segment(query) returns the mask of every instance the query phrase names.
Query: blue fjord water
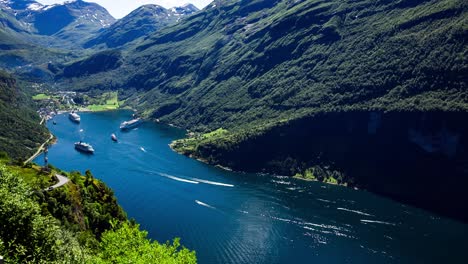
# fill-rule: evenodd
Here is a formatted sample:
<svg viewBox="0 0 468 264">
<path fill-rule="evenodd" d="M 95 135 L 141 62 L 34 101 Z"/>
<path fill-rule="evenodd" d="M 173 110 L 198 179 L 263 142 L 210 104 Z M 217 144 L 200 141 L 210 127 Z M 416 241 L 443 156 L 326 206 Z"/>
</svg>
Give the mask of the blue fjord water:
<svg viewBox="0 0 468 264">
<path fill-rule="evenodd" d="M 171 141 L 184 135 L 183 131 L 162 125 L 147 122 L 128 132 L 119 131 L 119 125 L 122 121 L 131 119 L 131 111 L 116 111 L 99 113 L 81 113 L 81 124 L 73 124 L 65 114 L 55 117 L 57 125 L 48 122 L 48 126 L 58 140 L 49 151 L 49 162 L 62 169 L 83 171 L 90 169 L 96 177 L 101 179 L 114 190 L 119 202 L 131 218 L 135 218 L 153 239 L 163 242 L 180 236 L 183 245 L 196 250 L 199 263 L 465 263 L 468 258 L 468 225 L 451 220 L 362 191 L 312 182 L 306 182 L 278 176 L 228 172 L 202 163 L 173 152 L 168 145 Z M 86 155 L 75 150 L 72 143 L 83 140 L 92 144 L 96 151 L 94 155 Z M 114 132 L 119 139 L 118 143 L 112 142 L 110 136 Z M 42 155 L 35 162 L 42 164 Z"/>
</svg>

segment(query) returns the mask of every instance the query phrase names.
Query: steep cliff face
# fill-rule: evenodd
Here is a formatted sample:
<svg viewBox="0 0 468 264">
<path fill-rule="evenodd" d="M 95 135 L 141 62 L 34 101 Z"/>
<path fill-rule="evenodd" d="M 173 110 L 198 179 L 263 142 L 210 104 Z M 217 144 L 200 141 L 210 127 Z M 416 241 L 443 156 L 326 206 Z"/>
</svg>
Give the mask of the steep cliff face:
<svg viewBox="0 0 468 264">
<path fill-rule="evenodd" d="M 333 175 L 341 182 L 364 188 L 374 192 L 453 216 L 468 220 L 465 188 L 468 183 L 468 136 L 467 113 L 455 112 L 367 112 L 363 111 L 320 114 L 280 125 L 256 135 L 236 138 L 233 145 L 226 141 L 216 141 L 200 144 L 193 153 L 185 153 L 205 158 L 212 163 L 231 167 L 236 170 L 255 172 L 261 171 L 292 176 L 312 168 L 316 177 L 323 179 Z"/>
</svg>

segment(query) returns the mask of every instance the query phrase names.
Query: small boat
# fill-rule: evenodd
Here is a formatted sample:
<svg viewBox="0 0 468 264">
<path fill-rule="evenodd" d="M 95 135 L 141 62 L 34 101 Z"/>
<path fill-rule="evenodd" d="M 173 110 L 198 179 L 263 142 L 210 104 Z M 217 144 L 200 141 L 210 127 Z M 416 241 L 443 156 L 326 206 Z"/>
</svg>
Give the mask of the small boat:
<svg viewBox="0 0 468 264">
<path fill-rule="evenodd" d="M 75 143 L 75 149 L 82 152 L 89 153 L 94 153 L 94 149 L 93 148 L 90 144 L 80 141 Z"/>
<path fill-rule="evenodd" d="M 74 112 L 73 111 L 69 113 L 69 119 L 74 122 L 79 123 L 80 123 L 80 116 Z"/>
<path fill-rule="evenodd" d="M 53 120 L 53 125 L 56 125 L 57 124 L 55 120 Z"/>
<path fill-rule="evenodd" d="M 141 119 L 139 118 L 137 118 L 135 119 L 121 123 L 120 128 L 121 130 L 125 130 L 130 129 L 136 127 L 141 124 Z"/>
<path fill-rule="evenodd" d="M 111 134 L 111 139 L 116 142 L 118 141 L 118 140 L 115 134 Z"/>
</svg>

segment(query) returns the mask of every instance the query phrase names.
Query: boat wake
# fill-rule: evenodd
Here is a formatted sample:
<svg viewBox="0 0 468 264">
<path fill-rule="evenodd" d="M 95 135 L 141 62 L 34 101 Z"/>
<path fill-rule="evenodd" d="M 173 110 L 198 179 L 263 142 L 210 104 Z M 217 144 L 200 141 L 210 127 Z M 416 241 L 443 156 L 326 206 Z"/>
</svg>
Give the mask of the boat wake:
<svg viewBox="0 0 468 264">
<path fill-rule="evenodd" d="M 374 223 L 388 225 L 396 226 L 396 224 L 388 222 L 374 220 L 370 220 L 362 219 L 360 221 L 363 223 Z"/>
<path fill-rule="evenodd" d="M 234 187 L 234 185 L 230 184 L 216 182 L 205 180 L 200 179 L 196 178 L 191 179 L 197 181 L 198 181 L 198 182 L 207 184 L 220 186 L 229 187 Z"/>
<path fill-rule="evenodd" d="M 336 203 L 334 202 L 329 200 L 317 198 L 316 200 L 327 203 Z"/>
<path fill-rule="evenodd" d="M 283 218 L 272 216 L 269 217 L 272 218 L 272 219 L 290 224 L 292 224 L 309 231 L 316 232 L 324 234 L 339 236 L 340 237 L 353 238 L 355 238 L 351 235 L 352 231 L 346 228 L 333 225 L 325 224 L 319 224 L 308 222 L 306 222 L 300 219 L 295 219 L 295 220 Z"/>
<path fill-rule="evenodd" d="M 186 179 L 182 178 L 181 178 L 167 174 L 163 173 L 157 173 L 162 176 L 176 181 L 188 183 L 195 184 L 199 184 L 199 182 Z"/>
<path fill-rule="evenodd" d="M 176 181 L 188 183 L 195 184 L 203 183 L 212 185 L 228 187 L 234 187 L 234 185 L 230 184 L 223 183 L 211 181 L 195 178 L 187 178 L 179 177 L 172 175 L 160 172 L 156 172 L 147 170 L 140 170 L 146 173 L 152 174 L 156 174 Z"/>
<path fill-rule="evenodd" d="M 363 212 L 355 210 L 353 210 L 345 208 L 337 208 L 337 210 L 345 211 L 355 213 L 361 215 L 373 217 L 375 215 L 373 215 Z"/>
<path fill-rule="evenodd" d="M 198 200 L 195 200 L 196 203 L 202 206 L 212 209 L 216 209 L 216 208 L 212 206 L 202 202 Z"/>
<path fill-rule="evenodd" d="M 292 183 L 287 181 L 282 180 L 278 181 L 276 180 L 271 180 L 271 182 L 278 184 L 285 185 L 289 185 Z"/>
</svg>

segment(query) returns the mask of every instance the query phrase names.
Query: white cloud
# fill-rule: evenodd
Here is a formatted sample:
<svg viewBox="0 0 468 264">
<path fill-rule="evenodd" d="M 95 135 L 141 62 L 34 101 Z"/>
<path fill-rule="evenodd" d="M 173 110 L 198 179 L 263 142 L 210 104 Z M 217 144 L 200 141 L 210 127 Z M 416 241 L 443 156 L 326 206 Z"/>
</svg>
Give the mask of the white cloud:
<svg viewBox="0 0 468 264">
<path fill-rule="evenodd" d="M 155 4 L 160 5 L 166 8 L 177 6 L 181 6 L 187 3 L 191 3 L 201 9 L 208 5 L 212 0 L 84 0 L 87 2 L 94 2 L 99 4 L 107 9 L 114 17 L 119 18 L 123 17 L 135 9 L 142 5 L 149 4 Z M 63 0 L 35 0 L 41 3 L 49 5 L 51 4 L 60 3 L 66 2 Z"/>
</svg>

